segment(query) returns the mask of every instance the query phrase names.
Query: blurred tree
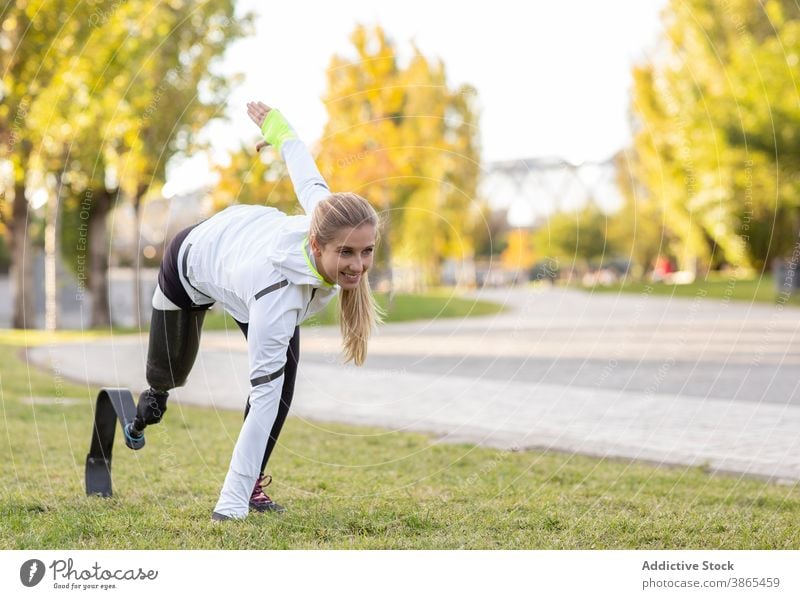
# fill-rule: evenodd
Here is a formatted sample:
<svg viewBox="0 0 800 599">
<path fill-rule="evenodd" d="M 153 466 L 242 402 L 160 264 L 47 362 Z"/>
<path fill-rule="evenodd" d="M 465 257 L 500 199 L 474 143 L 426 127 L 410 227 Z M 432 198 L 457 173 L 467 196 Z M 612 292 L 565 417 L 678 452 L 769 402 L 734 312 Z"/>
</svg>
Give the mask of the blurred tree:
<svg viewBox="0 0 800 599">
<path fill-rule="evenodd" d="M 533 248 L 533 238 L 530 230 L 522 228 L 514 228 L 507 232 L 507 246 L 501 254 L 501 262 L 504 268 L 511 271 L 528 271 L 536 262 L 536 255 Z"/>
<path fill-rule="evenodd" d="M 123 191 L 139 205 L 147 190 L 163 183 L 165 164 L 176 151 L 188 151 L 197 132 L 225 100 L 231 81 L 210 72 L 208 64 L 222 53 L 229 42 L 244 34 L 251 17 L 233 19 L 234 0 L 211 0 L 198 6 L 179 0 L 164 2 L 149 0 L 112 4 L 92 1 L 76 3 L 19 0 L 8 5 L 0 16 L 0 66 L 3 72 L 0 109 L 0 160 L 12 165 L 13 181 L 3 185 L 0 217 L 11 231 L 15 327 L 31 326 L 30 251 L 27 229 L 30 219 L 26 183 L 33 174 L 52 192 L 44 243 L 49 253 L 54 253 L 57 240 L 55 229 L 62 201 L 67 209 L 63 222 L 70 224 L 61 239 L 82 284 L 88 280 L 92 293 L 92 325 L 101 326 L 109 323 L 106 276 L 108 261 L 106 221 L 110 208 Z M 52 278 L 48 275 L 49 298 L 52 294 Z M 13 200 L 6 199 L 12 189 Z"/>
<path fill-rule="evenodd" d="M 111 324 L 107 277 L 109 257 L 108 216 L 115 203 L 124 196 L 120 181 L 124 166 L 122 158 L 129 150 L 126 138 L 136 118 L 132 111 L 130 98 L 137 92 L 150 95 L 153 90 L 152 84 L 133 86 L 132 82 L 144 59 L 163 39 L 155 38 L 148 25 L 143 27 L 139 21 L 153 16 L 155 1 L 138 1 L 107 6 L 97 13 L 90 36 L 62 73 L 58 93 L 53 102 L 61 128 L 53 128 L 55 155 L 65 154 L 64 172 L 62 246 L 66 262 L 78 275 L 81 298 L 87 287 L 91 298 L 90 327 L 107 327 Z M 153 19 L 152 26 L 156 27 L 157 19 Z M 66 153 L 58 146 L 66 146 Z"/>
<path fill-rule="evenodd" d="M 242 145 L 240 149 L 230 154 L 228 164 L 215 165 L 214 169 L 219 177 L 218 182 L 211 191 L 213 205 L 212 209 L 216 212 L 234 204 L 262 204 L 275 207 L 289 214 L 295 214 L 302 210 L 295 196 L 288 172 L 283 162 L 272 149 L 262 149 L 260 155 L 256 154 L 254 145 L 248 146 Z"/>
<path fill-rule="evenodd" d="M 600 265 L 617 256 L 608 239 L 607 229 L 609 217 L 600 210 L 594 202 L 590 201 L 578 211 L 557 212 L 549 217 L 545 226 L 534 233 L 534 250 L 537 255 L 555 259 L 560 263 L 569 264 L 583 268 L 596 263 Z"/>
<path fill-rule="evenodd" d="M 0 273 L 7 274 L 10 264 L 10 257 L 6 240 L 6 236 L 4 231 L 2 231 L 2 225 L 0 225 Z"/>
<path fill-rule="evenodd" d="M 77 3 L 63 1 L 27 0 L 13 0 L 7 2 L 0 16 L 0 132 L 0 162 L 10 166 L 11 180 L 0 182 L 0 219 L 9 232 L 11 251 L 12 327 L 25 329 L 34 325 L 31 249 L 28 228 L 31 218 L 29 202 L 28 178 L 31 174 L 29 167 L 34 149 L 41 141 L 41 130 L 36 125 L 37 119 L 34 104 L 51 86 L 54 76 L 63 66 L 66 57 L 79 48 L 91 32 L 90 16 L 101 8 L 102 2 L 91 0 Z"/>
<path fill-rule="evenodd" d="M 166 165 L 172 155 L 197 149 L 195 139 L 200 129 L 219 112 L 219 106 L 224 104 L 234 79 L 215 74 L 210 68 L 230 42 L 247 32 L 252 17 L 234 18 L 234 0 L 212 0 L 196 6 L 177 0 L 168 3 L 140 0 L 106 7 L 96 14 L 95 25 L 84 46 L 57 75 L 53 95 L 47 99 L 59 127 L 52 126 L 53 156 L 59 159 L 65 185 L 63 247 L 71 265 L 83 283 L 88 281 L 92 298 L 92 326 L 110 325 L 107 293 L 108 247 L 107 217 L 115 201 L 126 196 L 132 200 L 137 217 L 136 244 L 142 202 L 148 192 L 157 193 L 164 181 Z M 141 296 L 138 272 L 135 278 L 135 315 L 137 323 L 141 312 L 138 300 Z"/>
<path fill-rule="evenodd" d="M 406 94 L 401 81 L 401 68 L 396 60 L 394 44 L 379 26 L 372 31 L 359 25 L 350 36 L 356 54 L 353 60 L 337 55 L 332 57 L 327 73 L 327 91 L 324 97 L 328 118 L 320 145 L 318 160 L 321 170 L 333 189 L 354 191 L 368 198 L 382 215 L 383 231 L 376 258 L 376 266 L 386 269 L 391 280 L 394 243 L 397 237 L 395 228 L 402 219 L 402 209 L 413 189 L 413 171 L 400 140 Z"/>
<path fill-rule="evenodd" d="M 126 93 L 127 105 L 130 113 L 123 139 L 123 152 L 121 156 L 120 183 L 126 194 L 133 199 L 136 227 L 134 235 L 137 245 L 134 285 L 136 323 L 140 323 L 142 312 L 138 302 L 141 297 L 141 280 L 139 274 L 141 251 L 138 247 L 143 200 L 148 192 L 158 192 L 165 181 L 166 166 L 170 158 L 178 153 L 190 154 L 203 147 L 198 142 L 198 133 L 211 120 L 221 116 L 233 85 L 242 80 L 240 75 L 225 76 L 214 73 L 212 67 L 215 60 L 221 58 L 229 44 L 252 31 L 253 14 L 234 18 L 235 0 L 208 0 L 200 4 L 194 4 L 188 14 L 184 2 L 156 3 L 152 14 L 140 22 L 139 41 L 148 51 L 129 67 L 138 67 Z"/>
<path fill-rule="evenodd" d="M 686 110 L 677 104 L 675 92 L 670 92 L 669 99 L 665 101 L 656 85 L 656 76 L 651 66 L 634 69 L 634 107 L 642 121 L 634 136 L 634 148 L 628 165 L 630 174 L 637 183 L 638 196 L 631 195 L 634 186 L 623 187 L 623 192 L 627 192 L 628 206 L 636 210 L 642 205 L 662 216 L 662 220 L 680 241 L 676 254 L 681 267 L 688 270 L 694 270 L 699 262 L 707 265 L 711 259 L 711 247 L 704 232 L 701 219 L 692 213 L 689 201 L 697 189 L 697 164 L 693 159 L 687 135 L 694 129 L 688 125 Z M 687 83 L 679 79 L 675 83 Z"/>
<path fill-rule="evenodd" d="M 451 94 L 446 118 L 450 131 L 447 138 L 448 151 L 444 156 L 446 163 L 446 185 L 443 190 L 444 196 L 441 209 L 447 223 L 459 223 L 459 227 L 447 226 L 443 233 L 445 237 L 444 256 L 474 267 L 479 241 L 485 234 L 491 211 L 487 200 L 477 195 L 481 167 L 480 160 L 481 155 L 479 113 L 477 89 L 465 83 Z M 468 278 L 460 282 L 473 287 L 476 282 L 474 269 L 465 271 Z"/>
<path fill-rule="evenodd" d="M 800 6 L 788 0 L 768 0 L 759 4 L 746 0 L 671 0 L 664 14 L 666 28 L 665 45 L 652 61 L 635 69 L 632 107 L 635 117 L 634 149 L 630 172 L 645 191 L 638 198 L 658 207 L 667 229 L 681 242 L 676 254 L 683 269 L 698 266 L 701 271 L 724 264 L 761 268 L 773 257 L 787 253 L 800 229 L 800 183 L 797 166 L 800 141 L 800 107 L 794 76 L 800 50 Z"/>
<path fill-rule="evenodd" d="M 627 154 L 621 152 L 615 158 L 618 187 L 623 191 L 623 204 L 619 210 L 608 218 L 608 238 L 611 244 L 624 259 L 631 265 L 630 274 L 641 280 L 654 263 L 657 257 L 662 254 L 674 256 L 676 252 L 672 246 L 676 240 L 670 233 L 665 221 L 665 212 L 656 202 L 654 198 L 648 196 L 630 172 L 630 166 Z"/>
<path fill-rule="evenodd" d="M 509 226 L 508 221 L 508 209 L 499 209 L 493 211 L 486 209 L 481 225 L 476 231 L 474 238 L 476 257 L 487 259 L 502 253 L 507 245 L 507 238 L 505 234 L 508 230 Z"/>
<path fill-rule="evenodd" d="M 438 281 L 441 258 L 473 259 L 475 231 L 481 226 L 484 207 L 475 199 L 480 157 L 477 103 L 475 89 L 466 85 L 452 91 L 448 87 L 443 62 L 426 59 L 415 47 L 409 65 L 398 64 L 394 45 L 381 28 L 358 26 L 351 36 L 356 59 L 333 56 L 328 71 L 328 89 L 324 99 L 328 114 L 318 159 L 322 171 L 334 189 L 352 190 L 370 199 L 379 209 L 384 225 L 379 261 L 391 275 L 393 263 L 414 266 L 408 271 L 419 274 L 414 286 L 420 287 Z"/>
</svg>

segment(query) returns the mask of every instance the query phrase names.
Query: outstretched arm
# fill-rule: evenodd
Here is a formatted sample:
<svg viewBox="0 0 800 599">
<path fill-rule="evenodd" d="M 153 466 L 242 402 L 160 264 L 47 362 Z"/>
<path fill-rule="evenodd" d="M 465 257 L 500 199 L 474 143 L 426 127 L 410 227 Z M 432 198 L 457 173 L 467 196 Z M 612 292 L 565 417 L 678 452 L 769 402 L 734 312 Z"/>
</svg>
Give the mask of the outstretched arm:
<svg viewBox="0 0 800 599">
<path fill-rule="evenodd" d="M 265 140 L 256 146 L 257 152 L 267 145 L 272 145 L 283 158 L 286 164 L 297 196 L 306 213 L 310 215 L 318 202 L 330 195 L 330 190 L 304 143 L 299 139 L 290 124 L 277 109 L 272 109 L 261 102 L 248 102 L 248 114 L 253 122 L 260 127 Z"/>
</svg>

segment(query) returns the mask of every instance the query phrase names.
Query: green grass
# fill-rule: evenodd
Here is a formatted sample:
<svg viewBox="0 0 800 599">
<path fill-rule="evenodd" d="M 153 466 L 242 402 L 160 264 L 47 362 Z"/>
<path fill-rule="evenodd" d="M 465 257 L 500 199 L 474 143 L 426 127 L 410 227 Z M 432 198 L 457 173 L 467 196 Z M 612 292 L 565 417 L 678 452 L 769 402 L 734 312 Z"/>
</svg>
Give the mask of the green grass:
<svg viewBox="0 0 800 599">
<path fill-rule="evenodd" d="M 584 289 L 593 292 L 616 293 L 650 293 L 654 295 L 692 298 L 700 296 L 711 299 L 774 304 L 780 300 L 783 304 L 800 305 L 800 293 L 796 293 L 791 296 L 777 293 L 774 280 L 769 274 L 757 279 L 738 279 L 734 277 L 726 277 L 722 275 L 714 275 L 705 280 L 699 280 L 690 284 L 676 285 L 661 283 L 630 281 L 607 286 L 598 285 Z"/>
<path fill-rule="evenodd" d="M 391 323 L 416 320 L 490 315 L 503 311 L 503 306 L 495 303 L 456 296 L 452 290 L 443 289 L 423 294 L 396 294 L 393 303 L 389 305 L 388 294 L 375 293 L 378 304 L 387 312 L 385 322 Z M 219 330 L 236 329 L 236 323 L 221 310 L 214 309 L 208 314 L 204 323 L 204 330 Z M 333 325 L 338 323 L 336 312 L 338 308 L 338 298 L 329 303 L 325 310 L 306 321 L 310 325 Z"/>
<path fill-rule="evenodd" d="M 0 347 L 0 394 L 3 422 L 0 451 L 0 549 L 123 549 L 180 548 L 184 549 L 361 548 L 571 548 L 661 548 L 800 549 L 800 488 L 756 480 L 709 475 L 700 468 L 659 468 L 648 465 L 532 451 L 509 452 L 440 443 L 426 435 L 289 419 L 269 469 L 276 479 L 267 492 L 290 509 L 285 515 L 253 515 L 244 521 L 213 524 L 209 521 L 241 422 L 241 414 L 171 405 L 163 423 L 148 430 L 147 446 L 140 452 L 127 451 L 117 433 L 113 468 L 115 497 L 106 499 L 84 496 L 83 467 L 88 448 L 95 391 L 28 368 L 20 358 L 20 346 L 4 345 Z M 55 399 L 50 403 L 25 401 L 29 397 Z"/>
</svg>

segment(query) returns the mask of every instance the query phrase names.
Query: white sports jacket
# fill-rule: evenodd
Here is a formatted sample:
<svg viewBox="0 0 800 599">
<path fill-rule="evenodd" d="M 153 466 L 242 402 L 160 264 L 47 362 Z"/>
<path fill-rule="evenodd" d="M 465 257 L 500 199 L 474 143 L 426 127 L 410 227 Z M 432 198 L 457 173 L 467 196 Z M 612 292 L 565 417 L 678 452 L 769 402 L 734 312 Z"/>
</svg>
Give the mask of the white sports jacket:
<svg viewBox="0 0 800 599">
<path fill-rule="evenodd" d="M 303 142 L 297 138 L 282 143 L 281 152 L 297 195 L 306 215 L 289 216 L 272 207 L 241 205 L 232 206 L 211 217 L 193 229 L 182 244 L 178 256 L 179 270 L 184 288 L 194 303 L 200 305 L 217 301 L 238 321 L 248 324 L 248 342 L 252 405 L 265 401 L 271 403 L 279 398 L 288 345 L 296 327 L 309 316 L 321 311 L 339 290 L 340 286 L 327 283 L 318 272 L 308 244 L 310 217 L 317 203 L 329 195 L 330 191 Z"/>
</svg>

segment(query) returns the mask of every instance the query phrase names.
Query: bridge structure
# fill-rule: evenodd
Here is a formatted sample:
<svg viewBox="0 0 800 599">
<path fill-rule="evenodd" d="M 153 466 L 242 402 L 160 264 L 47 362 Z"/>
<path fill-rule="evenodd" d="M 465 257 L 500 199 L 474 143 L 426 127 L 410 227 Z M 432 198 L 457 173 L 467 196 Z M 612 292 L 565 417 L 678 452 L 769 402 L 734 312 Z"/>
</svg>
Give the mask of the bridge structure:
<svg viewBox="0 0 800 599">
<path fill-rule="evenodd" d="M 622 205 L 622 197 L 617 184 L 617 170 L 613 159 L 575 164 L 558 157 L 541 157 L 490 162 L 484 170 L 480 191 L 488 200 L 494 210 L 508 210 L 508 221 L 511 226 L 533 227 L 543 222 L 551 213 L 581 209 L 588 202 L 595 202 L 603 212 L 612 213 Z"/>
</svg>

